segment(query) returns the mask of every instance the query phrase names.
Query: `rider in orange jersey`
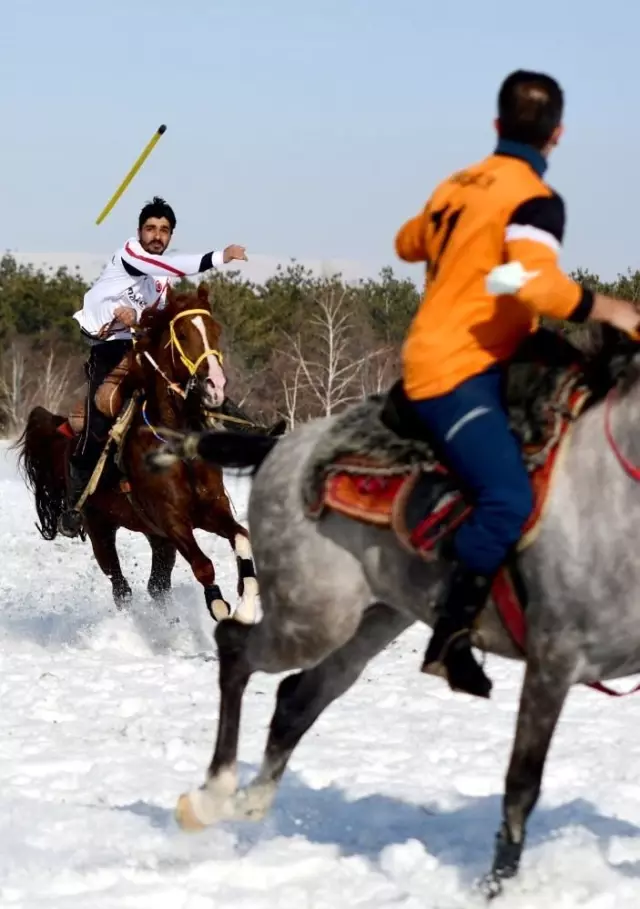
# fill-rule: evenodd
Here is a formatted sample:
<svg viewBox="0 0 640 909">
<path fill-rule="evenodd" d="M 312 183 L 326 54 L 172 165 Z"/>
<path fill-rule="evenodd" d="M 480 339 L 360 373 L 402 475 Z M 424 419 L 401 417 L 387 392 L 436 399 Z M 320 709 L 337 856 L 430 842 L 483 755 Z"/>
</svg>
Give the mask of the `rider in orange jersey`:
<svg viewBox="0 0 640 909">
<path fill-rule="evenodd" d="M 557 263 L 565 228 L 564 200 L 544 181 L 549 155 L 562 136 L 563 93 L 556 80 L 542 73 L 517 71 L 508 76 L 498 93 L 497 147 L 487 158 L 449 176 L 437 186 L 421 212 L 402 227 L 396 237 L 396 253 L 406 262 L 426 262 L 426 289 L 403 347 L 403 387 L 411 409 L 473 500 L 474 510 L 457 531 L 452 543 L 453 572 L 438 611 L 439 617 L 426 653 L 423 671 L 446 676 L 452 688 L 483 697 L 490 695 L 491 683 L 473 656 L 470 640 L 471 626 L 486 603 L 494 577 L 518 539 L 534 504 L 532 490 L 519 445 L 510 428 L 504 397 L 504 367 L 538 326 L 541 315 L 577 322 L 594 319 L 633 334 L 639 326 L 640 316 L 632 303 L 594 293 L 566 275 Z"/>
</svg>

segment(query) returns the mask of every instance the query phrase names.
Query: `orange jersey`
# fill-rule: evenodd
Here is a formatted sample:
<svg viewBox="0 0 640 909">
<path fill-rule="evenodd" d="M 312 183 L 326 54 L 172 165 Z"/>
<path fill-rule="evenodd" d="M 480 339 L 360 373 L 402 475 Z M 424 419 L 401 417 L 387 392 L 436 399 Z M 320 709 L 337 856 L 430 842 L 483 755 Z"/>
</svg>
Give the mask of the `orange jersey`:
<svg viewBox="0 0 640 909">
<path fill-rule="evenodd" d="M 460 383 L 502 361 L 509 359 L 529 333 L 536 329 L 540 315 L 582 321 L 588 317 L 593 303 L 593 295 L 560 270 L 557 259 L 564 233 L 564 201 L 542 180 L 543 157 L 532 149 L 502 142 L 495 154 L 441 182 L 421 213 L 403 226 L 396 236 L 396 250 L 400 258 L 409 262 L 425 261 L 427 268 L 425 292 L 403 347 L 403 379 L 407 396 L 413 399 L 436 397 L 452 390 Z M 484 282 L 493 269 L 508 262 L 519 262 L 532 277 L 513 296 L 489 294 Z"/>
</svg>

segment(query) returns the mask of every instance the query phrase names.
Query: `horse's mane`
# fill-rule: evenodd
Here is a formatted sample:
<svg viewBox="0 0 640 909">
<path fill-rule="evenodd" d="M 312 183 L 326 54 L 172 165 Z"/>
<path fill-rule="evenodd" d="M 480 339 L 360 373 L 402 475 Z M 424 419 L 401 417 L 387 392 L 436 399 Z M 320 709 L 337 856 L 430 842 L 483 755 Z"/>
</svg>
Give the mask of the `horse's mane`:
<svg viewBox="0 0 640 909">
<path fill-rule="evenodd" d="M 180 313 L 190 309 L 206 309 L 210 314 L 220 332 L 221 326 L 213 316 L 209 296 L 209 290 L 206 284 L 202 283 L 193 291 L 185 291 L 176 293 L 169 285 L 165 299 L 144 310 L 140 319 L 139 326 L 141 333 L 149 338 L 156 337 L 164 332 L 172 319 Z"/>
<path fill-rule="evenodd" d="M 593 373 L 600 372 L 605 385 L 617 385 L 619 394 L 624 395 L 633 390 L 640 378 L 640 364 L 638 360 L 640 345 L 625 333 L 613 328 L 607 324 L 591 322 L 582 326 L 572 340 L 576 347 L 586 355 Z"/>
</svg>

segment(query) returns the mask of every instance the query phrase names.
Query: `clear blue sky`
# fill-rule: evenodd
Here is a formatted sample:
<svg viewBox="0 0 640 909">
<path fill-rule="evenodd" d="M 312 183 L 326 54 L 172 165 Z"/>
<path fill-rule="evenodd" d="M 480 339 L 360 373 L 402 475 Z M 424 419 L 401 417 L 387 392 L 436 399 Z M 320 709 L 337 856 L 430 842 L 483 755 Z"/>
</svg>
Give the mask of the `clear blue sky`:
<svg viewBox="0 0 640 909">
<path fill-rule="evenodd" d="M 640 264 L 638 161 L 640 142 L 638 35 L 640 31 L 640 7 L 629 0 L 518 3 L 514 0 L 431 2 L 424 0 L 129 0 L 6 0 L 0 21 L 0 248 L 27 251 L 110 252 L 132 231 L 140 205 L 155 192 L 167 196 L 178 213 L 177 247 L 195 251 L 238 241 L 256 252 L 285 256 L 359 259 L 376 265 L 394 264 L 393 235 L 402 221 L 419 209 L 435 183 L 450 171 L 491 151 L 496 92 L 503 77 L 515 67 L 541 68 L 558 77 L 566 91 L 566 135 L 550 166 L 549 181 L 564 195 L 568 208 L 568 230 L 563 263 L 569 268 L 582 264 L 607 277 Z M 95 217 L 161 121 L 169 129 L 140 174 L 101 228 L 94 225 Z"/>
</svg>

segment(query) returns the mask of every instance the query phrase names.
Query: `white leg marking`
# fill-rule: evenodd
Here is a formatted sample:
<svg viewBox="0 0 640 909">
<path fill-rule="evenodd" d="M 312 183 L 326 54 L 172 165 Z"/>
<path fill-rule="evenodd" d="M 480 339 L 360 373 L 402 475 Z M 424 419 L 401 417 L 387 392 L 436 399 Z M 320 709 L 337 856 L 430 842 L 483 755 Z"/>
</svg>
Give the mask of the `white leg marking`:
<svg viewBox="0 0 640 909">
<path fill-rule="evenodd" d="M 180 796 L 176 809 L 176 820 L 183 829 L 193 831 L 201 829 L 219 821 L 231 819 L 235 816 L 235 795 L 237 787 L 237 770 L 235 764 L 221 769 L 218 774 L 210 779 L 200 788 Z"/>
<path fill-rule="evenodd" d="M 221 599 L 214 599 L 211 603 L 210 609 L 215 620 L 219 622 L 232 617 L 235 615 L 237 608 Z"/>
<path fill-rule="evenodd" d="M 262 820 L 268 813 L 274 800 L 278 786 L 274 780 L 264 783 L 256 782 L 238 791 L 234 798 L 235 806 L 235 818 L 240 819 L 255 821 Z"/>
<path fill-rule="evenodd" d="M 236 534 L 234 541 L 234 548 L 236 553 L 240 558 L 249 559 L 253 557 L 251 546 L 248 537 L 241 534 Z"/>
<path fill-rule="evenodd" d="M 244 587 L 242 598 L 233 616 L 235 620 L 244 624 L 255 624 L 260 620 L 261 614 L 260 607 L 258 602 L 259 592 L 257 581 L 255 577 L 247 577 L 243 579 Z M 237 534 L 234 540 L 234 549 L 238 557 L 242 559 L 252 559 L 253 555 L 249 540 L 245 535 Z"/>
</svg>

